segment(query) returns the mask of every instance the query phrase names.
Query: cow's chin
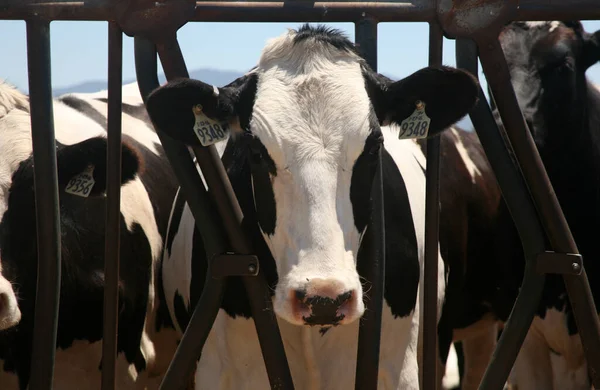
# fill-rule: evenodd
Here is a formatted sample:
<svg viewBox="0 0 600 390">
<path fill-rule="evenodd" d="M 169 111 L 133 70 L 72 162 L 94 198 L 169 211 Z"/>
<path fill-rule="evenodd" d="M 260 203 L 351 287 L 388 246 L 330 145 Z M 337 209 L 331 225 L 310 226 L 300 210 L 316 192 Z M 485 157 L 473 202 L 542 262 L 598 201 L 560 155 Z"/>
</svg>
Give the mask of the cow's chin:
<svg viewBox="0 0 600 390">
<path fill-rule="evenodd" d="M 359 285 L 358 289 L 353 290 L 340 294 L 335 293 L 328 296 L 318 296 L 308 293 L 298 293 L 299 289 L 290 287 L 287 283 L 284 285 L 278 285 L 273 302 L 275 312 L 278 317 L 293 325 L 312 327 L 327 328 L 350 324 L 354 322 L 364 314 L 365 309 L 362 297 L 362 290 Z M 329 298 L 333 296 L 337 298 Z"/>
</svg>

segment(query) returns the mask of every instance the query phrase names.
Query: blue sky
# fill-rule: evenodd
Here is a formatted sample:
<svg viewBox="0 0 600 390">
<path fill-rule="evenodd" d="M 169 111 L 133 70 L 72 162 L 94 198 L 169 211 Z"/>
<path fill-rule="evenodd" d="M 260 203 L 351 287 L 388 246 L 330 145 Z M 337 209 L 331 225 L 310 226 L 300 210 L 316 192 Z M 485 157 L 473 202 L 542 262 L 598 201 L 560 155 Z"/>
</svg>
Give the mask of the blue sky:
<svg viewBox="0 0 600 390">
<path fill-rule="evenodd" d="M 266 39 L 283 33 L 287 27 L 297 28 L 301 23 L 188 23 L 179 32 L 179 40 L 189 69 L 210 68 L 242 72 L 254 66 Z M 53 87 L 64 87 L 86 81 L 107 79 L 107 22 L 53 22 L 51 26 L 52 68 Z M 380 23 L 378 29 L 378 54 L 379 72 L 401 78 L 427 65 L 428 24 L 424 23 Z M 0 63 L 0 77 L 27 92 L 27 69 L 25 23 L 21 21 L 0 21 L 0 37 L 11 37 L 2 41 L 3 54 Z M 133 39 L 124 35 L 124 62 L 123 79 L 135 78 L 133 50 Z M 444 65 L 455 65 L 454 50 L 454 40 L 444 40 Z M 336 23 L 330 24 L 345 31 L 354 40 L 354 27 L 352 23 Z M 596 65 L 588 71 L 588 76 L 595 82 L 600 83 L 600 66 Z M 586 31 L 600 30 L 600 21 L 584 21 Z"/>
</svg>

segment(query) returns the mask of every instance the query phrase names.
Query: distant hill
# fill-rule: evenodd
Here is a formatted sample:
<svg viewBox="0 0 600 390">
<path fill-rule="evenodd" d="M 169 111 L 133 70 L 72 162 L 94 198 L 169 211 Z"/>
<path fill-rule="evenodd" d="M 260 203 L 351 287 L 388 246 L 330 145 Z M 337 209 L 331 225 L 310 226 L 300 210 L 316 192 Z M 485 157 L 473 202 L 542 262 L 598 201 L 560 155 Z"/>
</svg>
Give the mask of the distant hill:
<svg viewBox="0 0 600 390">
<path fill-rule="evenodd" d="M 229 71 L 224 71 L 207 68 L 202 68 L 190 71 L 190 77 L 196 79 L 218 86 L 222 86 L 227 84 L 239 77 L 245 72 Z M 67 93 L 77 92 L 84 93 L 89 93 L 96 92 L 107 89 L 107 81 L 98 80 L 96 81 L 89 81 L 67 87 L 53 88 L 53 95 L 58 96 Z M 469 131 L 474 128 L 468 116 L 457 123 L 457 125 Z M 163 73 L 159 77 L 159 82 L 164 83 L 166 79 Z M 136 81 L 136 79 L 128 79 L 122 84 L 128 84 Z M 391 75 L 385 75 L 395 81 L 398 78 Z"/>
<path fill-rule="evenodd" d="M 216 86 L 223 86 L 243 75 L 243 72 L 227 71 L 222 71 L 214 69 L 202 68 L 190 72 L 190 77 L 196 79 L 202 80 Z M 53 88 L 53 95 L 58 96 L 67 93 L 77 92 L 82 93 L 88 93 L 95 92 L 107 89 L 107 80 L 96 80 L 92 81 L 88 81 L 66 87 L 59 87 Z M 159 82 L 163 83 L 166 80 L 164 74 L 159 74 Z M 136 81 L 136 79 L 129 79 L 124 80 L 123 84 L 128 84 Z"/>
</svg>

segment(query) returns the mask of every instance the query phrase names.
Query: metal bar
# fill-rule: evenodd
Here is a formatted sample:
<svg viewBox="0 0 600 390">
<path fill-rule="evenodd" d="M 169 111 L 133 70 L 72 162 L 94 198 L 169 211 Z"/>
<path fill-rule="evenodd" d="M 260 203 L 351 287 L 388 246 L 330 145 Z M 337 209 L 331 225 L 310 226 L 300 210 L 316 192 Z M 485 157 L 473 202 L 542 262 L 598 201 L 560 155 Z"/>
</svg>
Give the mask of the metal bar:
<svg viewBox="0 0 600 390">
<path fill-rule="evenodd" d="M 254 322 L 257 332 L 271 387 L 275 389 L 293 389 L 293 384 L 283 344 L 272 306 L 271 296 L 264 273 L 259 272 L 257 276 L 248 276 L 242 277 L 250 303 Z M 253 249 L 242 228 L 243 215 L 228 177 L 215 147 L 211 146 L 201 148 L 194 148 L 194 152 L 212 196 L 223 221 L 232 249 L 238 254 L 251 254 Z M 156 44 L 167 80 L 171 80 L 179 77 L 189 77 L 176 36 Z"/>
<path fill-rule="evenodd" d="M 190 21 L 228 22 L 298 22 L 302 21 L 345 22 L 361 19 L 365 13 L 381 22 L 428 22 L 434 20 L 436 9 L 436 2 L 429 0 L 421 1 L 415 0 L 403 2 L 293 2 L 269 1 L 255 2 L 215 1 L 197 2 L 196 10 Z M 8 0 L 8 4 L 0 5 L 0 19 L 22 20 L 40 15 L 49 20 L 78 20 L 101 21 L 112 20 L 110 0 L 65 1 L 39 2 L 32 0 Z M 572 19 L 585 20 L 600 20 L 600 11 L 596 0 L 579 0 L 575 3 L 560 1 L 534 0 L 520 3 L 516 16 L 517 20 L 568 20 Z M 156 8 L 162 5 L 157 3 Z"/>
<path fill-rule="evenodd" d="M 436 4 L 434 0 L 414 0 L 402 2 L 287 2 L 280 1 L 244 2 L 227 1 L 197 2 L 196 11 L 189 21 L 238 22 L 290 22 L 305 21 L 346 22 L 354 20 L 360 20 L 366 13 L 380 21 L 426 21 L 435 18 Z M 25 19 L 34 15 L 41 15 L 52 20 L 112 20 L 109 0 L 67 1 L 42 2 L 30 0 L 8 0 L 8 4 L 0 5 L 0 19 Z M 149 3 L 148 14 L 155 13 L 162 4 L 158 1 L 153 8 Z"/>
<path fill-rule="evenodd" d="M 31 373 L 29 386 L 30 390 L 43 390 L 52 389 L 60 296 L 61 270 L 61 237 L 58 188 L 58 182 L 51 82 L 50 28 L 49 22 L 40 20 L 28 20 L 26 24 L 27 32 L 27 51 L 33 155 L 34 166 L 35 199 L 37 230 L 37 249 L 38 255 L 37 282 L 32 349 Z"/>
<path fill-rule="evenodd" d="M 507 64 L 500 43 L 497 39 L 489 41 L 477 41 L 482 65 L 507 133 L 528 184 L 542 221 L 554 250 L 561 253 L 579 254 L 577 247 L 549 179 L 535 144 L 520 110 L 511 82 Z M 582 342 L 594 386 L 600 389 L 600 323 L 584 267 L 580 275 L 563 275 L 567 292 L 569 296 Z"/>
<path fill-rule="evenodd" d="M 121 115 L 122 105 L 122 32 L 119 26 L 113 22 L 108 22 L 108 77 L 107 150 L 106 195 L 105 238 L 105 262 L 104 266 L 105 280 L 103 310 L 102 371 L 101 385 L 102 390 L 111 390 L 115 388 L 116 384 L 115 380 L 118 332 L 118 306 L 119 296 L 118 292 L 120 251 L 120 209 L 121 187 L 121 134 L 122 119 Z"/>
<path fill-rule="evenodd" d="M 423 388 L 434 390 L 437 386 L 437 364 L 438 349 L 437 345 L 438 293 L 439 218 L 440 202 L 439 186 L 440 166 L 440 136 L 427 139 L 427 153 L 425 215 L 425 224 L 424 287 L 423 340 L 423 360 L 424 364 L 423 373 L 428 373 L 422 377 Z M 442 66 L 443 32 L 437 22 L 430 22 L 429 27 L 429 66 Z"/>
<path fill-rule="evenodd" d="M 509 211 L 522 242 L 526 263 L 520 292 L 489 364 L 479 389 L 502 389 L 504 385 L 531 324 L 542 293 L 545 277 L 537 273 L 535 267 L 535 260 L 538 254 L 546 250 L 544 232 L 526 184 L 519 169 L 514 163 L 483 92 L 480 86 L 479 91 L 479 101 L 469 114 L 488 160 L 494 172 Z M 456 39 L 456 59 L 457 67 L 467 70 L 477 77 L 477 48 L 474 42 L 468 39 Z"/>
<path fill-rule="evenodd" d="M 181 390 L 186 388 L 190 375 L 193 375 L 196 360 L 200 358 L 202 349 L 218 313 L 224 290 L 224 283 L 223 279 L 212 278 L 208 269 L 203 290 L 179 345 L 159 389 Z M 207 258 L 227 251 L 222 226 L 215 220 L 210 208 L 211 203 L 207 192 L 194 164 L 187 147 L 165 135 L 160 129 L 156 129 L 162 145 L 180 184 L 180 188 L 193 214 L 196 221 L 195 225 L 204 239 Z M 136 73 L 139 87 L 144 103 L 151 91 L 159 86 L 157 75 L 157 59 L 155 45 L 149 41 L 136 36 L 134 42 Z"/>
<path fill-rule="evenodd" d="M 382 156 L 382 149 L 378 155 L 378 166 L 371 191 L 372 209 L 372 217 L 362 244 L 365 245 L 365 254 L 357 265 L 361 275 L 368 283 L 363 290 L 368 297 L 365 303 L 366 309 L 359 326 L 356 369 L 355 374 L 355 389 L 376 389 L 378 385 L 379 363 L 381 340 L 382 308 L 383 304 L 385 283 L 385 227 L 383 189 Z M 377 71 L 377 21 L 369 16 L 355 23 L 356 46 L 359 52 L 373 70 Z"/>
</svg>

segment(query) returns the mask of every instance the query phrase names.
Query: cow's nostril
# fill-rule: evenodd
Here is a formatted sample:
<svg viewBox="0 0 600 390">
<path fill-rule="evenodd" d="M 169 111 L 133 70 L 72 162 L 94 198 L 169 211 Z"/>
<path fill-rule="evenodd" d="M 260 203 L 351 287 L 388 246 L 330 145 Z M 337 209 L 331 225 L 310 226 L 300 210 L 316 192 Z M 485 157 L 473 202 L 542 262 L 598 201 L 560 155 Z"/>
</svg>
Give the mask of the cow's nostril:
<svg viewBox="0 0 600 390">
<path fill-rule="evenodd" d="M 7 294 L 5 293 L 0 293 L 0 316 L 7 314 L 4 312 L 8 309 L 9 305 L 9 298 Z"/>
<path fill-rule="evenodd" d="M 347 316 L 352 310 L 352 299 L 354 295 L 351 291 L 349 291 L 339 295 L 334 299 L 324 296 L 319 295 L 307 297 L 305 293 L 295 294 L 301 304 L 300 306 L 304 308 L 302 317 L 306 324 L 313 325 L 333 325 L 337 324 Z"/>
</svg>

